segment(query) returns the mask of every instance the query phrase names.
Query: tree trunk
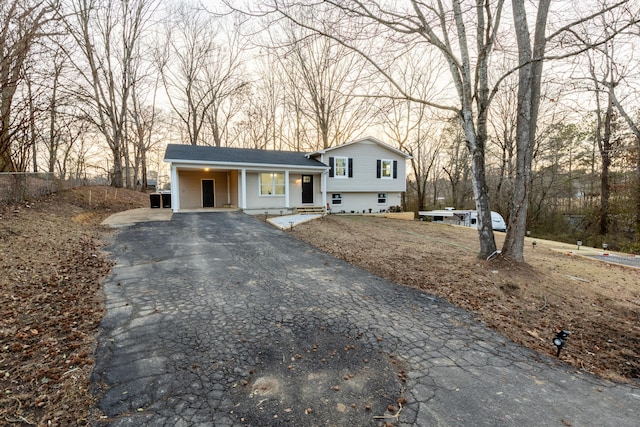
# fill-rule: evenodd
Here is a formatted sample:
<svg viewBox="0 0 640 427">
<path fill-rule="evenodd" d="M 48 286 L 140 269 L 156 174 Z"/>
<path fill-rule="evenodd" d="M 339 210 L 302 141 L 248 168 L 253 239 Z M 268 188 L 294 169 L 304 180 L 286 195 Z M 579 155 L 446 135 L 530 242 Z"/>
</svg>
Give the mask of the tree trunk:
<svg viewBox="0 0 640 427">
<path fill-rule="evenodd" d="M 512 0 L 514 19 L 514 26 L 518 46 L 520 66 L 518 88 L 518 110 L 516 128 L 516 174 L 513 192 L 513 204 L 509 217 L 509 222 L 502 252 L 503 256 L 519 262 L 524 262 L 524 239 L 526 235 L 533 152 L 540 99 L 540 92 L 542 76 L 543 60 L 546 44 L 545 32 L 550 0 L 541 0 L 538 4 L 533 45 L 532 47 L 526 16 L 526 9 L 523 0 Z"/>
<path fill-rule="evenodd" d="M 472 116 L 470 112 L 461 116 L 462 125 L 467 141 L 467 146 L 471 154 L 472 184 L 476 208 L 478 215 L 478 231 L 480 247 L 478 258 L 483 259 L 487 259 L 496 253 L 497 249 L 492 228 L 491 214 L 485 174 L 484 142 L 481 137 L 477 135 Z"/>
<path fill-rule="evenodd" d="M 602 172 L 601 170 L 600 200 L 599 233 L 604 236 L 609 232 L 609 213 L 610 185 L 609 174 L 611 163 L 612 146 L 611 139 L 611 132 L 613 109 L 613 105 L 611 97 L 611 90 L 610 88 L 609 99 L 605 116 L 603 137 L 600 146 L 601 162 Z"/>
</svg>

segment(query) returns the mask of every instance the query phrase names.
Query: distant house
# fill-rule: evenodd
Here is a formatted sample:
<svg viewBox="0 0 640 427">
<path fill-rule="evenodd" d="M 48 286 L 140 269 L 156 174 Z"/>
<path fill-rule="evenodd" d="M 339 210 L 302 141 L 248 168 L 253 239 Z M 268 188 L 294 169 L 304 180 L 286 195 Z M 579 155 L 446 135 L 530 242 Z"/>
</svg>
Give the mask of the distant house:
<svg viewBox="0 0 640 427">
<path fill-rule="evenodd" d="M 291 212 L 297 209 L 314 207 L 322 211 L 344 212 L 381 211 L 400 204 L 401 193 L 406 190 L 406 161 L 410 156 L 374 138 L 365 138 L 339 146 L 307 154 L 298 152 L 169 144 L 166 150 L 164 160 L 170 164 L 171 174 L 171 203 L 174 213 L 190 209 L 236 207 L 249 213 L 276 212 L 282 211 Z"/>
</svg>

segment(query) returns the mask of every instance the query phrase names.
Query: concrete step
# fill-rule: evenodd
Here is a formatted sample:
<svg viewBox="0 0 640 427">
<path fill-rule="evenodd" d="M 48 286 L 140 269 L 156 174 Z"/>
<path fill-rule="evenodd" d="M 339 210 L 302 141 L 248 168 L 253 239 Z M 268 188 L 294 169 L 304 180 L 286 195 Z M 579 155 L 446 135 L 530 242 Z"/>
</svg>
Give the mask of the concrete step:
<svg viewBox="0 0 640 427">
<path fill-rule="evenodd" d="M 295 213 L 300 214 L 324 214 L 324 208 L 321 206 L 299 206 L 295 208 Z"/>
</svg>

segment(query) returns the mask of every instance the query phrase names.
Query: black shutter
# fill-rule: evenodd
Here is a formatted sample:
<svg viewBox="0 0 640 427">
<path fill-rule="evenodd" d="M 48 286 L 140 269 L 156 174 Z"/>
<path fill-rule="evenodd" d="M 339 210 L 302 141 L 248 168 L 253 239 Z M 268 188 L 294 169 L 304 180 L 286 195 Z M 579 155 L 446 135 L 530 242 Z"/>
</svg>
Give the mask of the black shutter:
<svg viewBox="0 0 640 427">
<path fill-rule="evenodd" d="M 377 160 L 377 178 L 381 178 L 381 160 Z"/>
<path fill-rule="evenodd" d="M 353 177 L 353 158 L 349 158 L 348 161 L 348 177 L 351 178 Z"/>
<path fill-rule="evenodd" d="M 394 160 L 393 163 L 393 179 L 397 179 L 397 164 L 398 164 L 397 160 Z"/>
<path fill-rule="evenodd" d="M 329 157 L 329 167 L 330 165 L 329 177 L 334 177 L 334 157 Z"/>
</svg>

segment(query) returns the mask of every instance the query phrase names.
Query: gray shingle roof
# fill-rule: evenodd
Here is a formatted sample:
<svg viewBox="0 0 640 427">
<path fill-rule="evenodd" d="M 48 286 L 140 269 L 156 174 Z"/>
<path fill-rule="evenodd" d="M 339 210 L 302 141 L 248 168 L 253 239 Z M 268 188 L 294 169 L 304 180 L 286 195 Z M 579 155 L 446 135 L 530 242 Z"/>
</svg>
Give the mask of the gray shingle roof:
<svg viewBox="0 0 640 427">
<path fill-rule="evenodd" d="M 169 144 L 167 147 L 164 158 L 165 161 L 184 161 L 210 163 L 237 163 L 275 165 L 282 165 L 312 167 L 328 167 L 325 164 L 317 160 L 305 157 L 305 153 L 288 151 L 282 151 L 218 147 Z"/>
</svg>

